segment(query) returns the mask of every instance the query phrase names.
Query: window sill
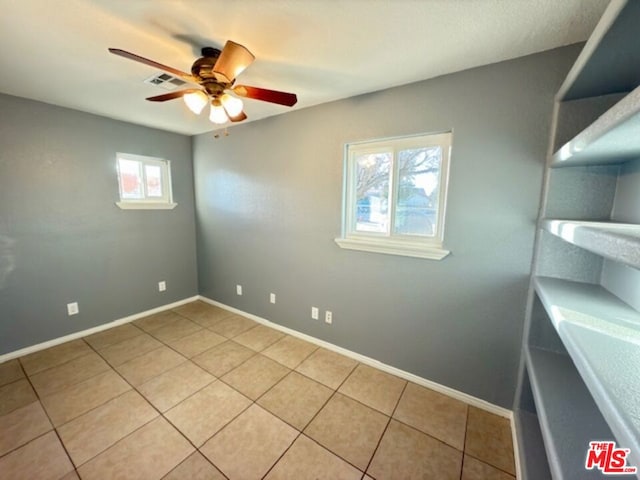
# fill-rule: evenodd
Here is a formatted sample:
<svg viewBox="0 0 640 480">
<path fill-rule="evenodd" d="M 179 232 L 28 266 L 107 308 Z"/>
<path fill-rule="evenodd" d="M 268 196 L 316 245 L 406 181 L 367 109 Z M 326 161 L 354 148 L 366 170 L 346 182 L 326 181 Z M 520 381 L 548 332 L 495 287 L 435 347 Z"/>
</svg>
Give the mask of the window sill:
<svg viewBox="0 0 640 480">
<path fill-rule="evenodd" d="M 335 241 L 341 248 L 369 252 L 412 257 L 435 260 L 441 260 L 451 253 L 451 252 L 434 245 L 427 245 L 418 243 L 400 242 L 387 241 L 383 242 L 366 239 L 340 238 L 336 238 Z"/>
<path fill-rule="evenodd" d="M 163 203 L 141 202 L 116 202 L 116 205 L 121 209 L 148 210 L 168 210 L 173 209 L 179 204 L 175 203 Z"/>
</svg>

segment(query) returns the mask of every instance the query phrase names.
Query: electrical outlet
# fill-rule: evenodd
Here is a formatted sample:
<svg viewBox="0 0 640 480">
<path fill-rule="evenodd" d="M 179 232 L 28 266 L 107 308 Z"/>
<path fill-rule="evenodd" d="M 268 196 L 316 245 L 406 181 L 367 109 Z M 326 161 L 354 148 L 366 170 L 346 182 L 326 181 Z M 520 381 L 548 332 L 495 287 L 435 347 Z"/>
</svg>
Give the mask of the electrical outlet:
<svg viewBox="0 0 640 480">
<path fill-rule="evenodd" d="M 158 290 L 161 292 L 166 291 L 166 282 L 164 281 L 160 281 L 158 284 Z"/>
<path fill-rule="evenodd" d="M 276 302 L 276 294 L 272 293 L 270 293 L 270 303 L 275 304 Z"/>
<path fill-rule="evenodd" d="M 325 323 L 330 324 L 332 324 L 332 312 L 330 311 L 326 311 L 325 314 Z"/>
<path fill-rule="evenodd" d="M 79 309 L 78 304 L 77 302 L 75 302 L 67 304 L 67 309 L 69 317 L 70 316 L 75 315 L 79 313 Z"/>
<path fill-rule="evenodd" d="M 311 318 L 317 320 L 318 320 L 319 316 L 319 311 L 317 307 L 312 307 L 311 310 Z"/>
<path fill-rule="evenodd" d="M 242 289 L 242 285 L 236 285 L 236 291 L 237 295 L 241 296 L 243 293 Z"/>
</svg>

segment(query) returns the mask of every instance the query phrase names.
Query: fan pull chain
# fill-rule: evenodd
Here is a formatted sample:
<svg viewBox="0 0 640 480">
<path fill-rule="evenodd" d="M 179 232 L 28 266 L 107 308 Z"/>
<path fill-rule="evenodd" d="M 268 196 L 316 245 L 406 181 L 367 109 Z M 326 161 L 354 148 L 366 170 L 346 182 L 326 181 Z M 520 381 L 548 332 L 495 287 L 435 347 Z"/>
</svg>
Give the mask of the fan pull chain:
<svg viewBox="0 0 640 480">
<path fill-rule="evenodd" d="M 229 136 L 228 128 L 226 126 L 223 133 L 223 134 L 225 137 Z M 215 132 L 214 137 L 216 139 L 220 138 L 220 134 Z"/>
</svg>

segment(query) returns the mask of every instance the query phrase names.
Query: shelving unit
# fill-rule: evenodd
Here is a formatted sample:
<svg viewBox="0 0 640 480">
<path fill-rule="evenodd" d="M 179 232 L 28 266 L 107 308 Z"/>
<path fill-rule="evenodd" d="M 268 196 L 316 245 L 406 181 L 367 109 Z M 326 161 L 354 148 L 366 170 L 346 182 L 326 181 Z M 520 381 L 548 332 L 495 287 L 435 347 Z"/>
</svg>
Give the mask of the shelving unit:
<svg viewBox="0 0 640 480">
<path fill-rule="evenodd" d="M 612 336 L 622 336 L 640 344 L 640 313 L 635 310 L 599 285 L 583 283 L 547 277 L 535 277 L 533 280 L 536 293 L 541 300 L 549 316 L 550 321 L 561 336 L 561 332 L 570 325 L 581 326 L 598 331 L 607 332 Z"/>
<path fill-rule="evenodd" d="M 571 140 L 563 145 L 552 157 L 551 167 L 557 167 L 583 165 L 617 164 L 640 157 L 640 145 L 637 140 L 640 133 L 640 88 L 637 88 L 614 106 Z"/>
<path fill-rule="evenodd" d="M 640 268 L 640 225 L 631 224 L 561 220 L 546 220 L 541 224 L 545 230 L 559 237 L 567 242 L 614 261 L 622 262 L 635 268 Z"/>
<path fill-rule="evenodd" d="M 515 426 L 519 436 L 518 441 L 520 451 L 524 454 L 521 459 L 521 470 L 523 478 L 533 479 L 535 478 L 540 479 L 551 478 L 548 462 L 538 421 L 537 414 L 523 410 L 517 410 L 514 416 Z"/>
<path fill-rule="evenodd" d="M 541 300 L 554 326 L 573 361 L 572 371 L 580 373 L 582 390 L 592 392 L 585 401 L 593 406 L 591 414 L 606 419 L 610 428 L 608 435 L 611 440 L 611 430 L 620 443 L 631 449 L 630 460 L 640 466 L 640 381 L 640 314 L 599 285 L 585 284 L 552 278 L 537 277 L 534 281 L 536 293 Z M 566 362 L 558 360 L 554 366 L 546 359 L 545 375 L 547 379 L 556 374 L 552 369 L 567 370 Z M 575 422 L 576 430 L 568 433 L 582 439 L 580 458 L 584 456 L 588 438 L 577 431 L 584 423 Z M 573 408 L 579 403 L 574 390 L 571 399 L 565 398 L 566 408 Z M 603 435 L 595 430 L 587 432 L 592 440 L 601 439 Z M 541 398 L 545 398 L 545 392 L 539 389 Z M 536 358 L 541 361 L 542 356 L 538 353 Z M 572 389 L 578 388 L 573 381 Z M 540 383 L 553 380 L 539 380 Z M 531 371 L 532 378 L 537 376 Z"/>
<path fill-rule="evenodd" d="M 561 101 L 600 96 L 621 92 L 630 92 L 640 84 L 640 71 L 637 67 L 640 63 L 640 53 L 635 42 L 637 34 L 640 6 L 636 0 L 612 0 L 610 4 L 585 46 L 581 54 L 568 74 L 566 80 L 559 90 L 556 98 Z"/>
<path fill-rule="evenodd" d="M 614 440 L 619 447 L 631 449 L 626 464 L 640 468 L 640 74 L 640 43 L 637 39 L 640 11 L 640 0 L 613 0 L 557 93 L 547 163 L 523 342 L 523 358 L 514 408 L 522 478 L 526 480 L 608 478 L 598 470 L 586 470 L 584 464 L 590 441 Z M 534 466 L 531 458 L 548 463 L 548 468 Z M 640 478 L 635 475 L 624 475 L 617 478 Z"/>
<path fill-rule="evenodd" d="M 586 454 L 585 447 L 595 434 L 598 440 L 612 440 L 614 437 L 572 364 L 571 360 L 568 356 L 529 346 L 526 356 L 527 366 L 530 373 L 540 422 L 543 426 L 542 433 L 549 452 L 550 464 L 554 477 L 561 478 L 571 478 L 576 472 L 580 472 L 580 478 L 589 479 L 600 478 L 600 473 L 594 470 L 584 471 L 584 462 Z"/>
</svg>

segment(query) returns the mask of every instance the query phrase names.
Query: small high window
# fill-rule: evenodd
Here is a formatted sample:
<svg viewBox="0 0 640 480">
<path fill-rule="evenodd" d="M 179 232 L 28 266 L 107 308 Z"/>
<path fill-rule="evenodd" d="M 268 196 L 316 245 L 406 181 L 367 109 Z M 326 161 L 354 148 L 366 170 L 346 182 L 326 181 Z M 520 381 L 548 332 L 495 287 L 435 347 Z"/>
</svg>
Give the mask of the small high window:
<svg viewBox="0 0 640 480">
<path fill-rule="evenodd" d="M 173 209 L 177 204 L 173 203 L 171 185 L 170 162 L 163 159 L 124 153 L 117 153 L 117 165 L 120 201 L 116 204 L 122 209 Z"/>
<path fill-rule="evenodd" d="M 451 252 L 443 249 L 445 211 L 451 143 L 451 132 L 434 134 L 404 137 L 350 144 L 346 145 L 345 166 L 345 183 L 343 207 L 343 236 L 335 241 L 344 248 L 433 259 L 442 259 Z"/>
</svg>

